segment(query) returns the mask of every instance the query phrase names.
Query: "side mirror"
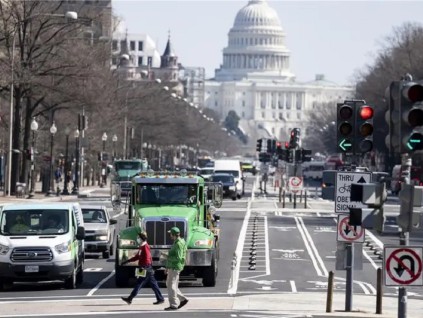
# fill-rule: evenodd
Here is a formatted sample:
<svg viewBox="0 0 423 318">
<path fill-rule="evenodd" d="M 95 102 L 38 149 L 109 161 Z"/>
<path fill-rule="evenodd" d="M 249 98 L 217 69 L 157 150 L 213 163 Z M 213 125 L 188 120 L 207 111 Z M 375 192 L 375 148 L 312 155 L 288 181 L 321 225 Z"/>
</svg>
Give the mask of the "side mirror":
<svg viewBox="0 0 423 318">
<path fill-rule="evenodd" d="M 77 228 L 76 239 L 79 240 L 83 240 L 85 237 L 85 228 L 80 226 Z"/>
<path fill-rule="evenodd" d="M 117 224 L 117 220 L 115 219 L 110 219 L 109 222 L 111 225 L 116 224 Z"/>
</svg>

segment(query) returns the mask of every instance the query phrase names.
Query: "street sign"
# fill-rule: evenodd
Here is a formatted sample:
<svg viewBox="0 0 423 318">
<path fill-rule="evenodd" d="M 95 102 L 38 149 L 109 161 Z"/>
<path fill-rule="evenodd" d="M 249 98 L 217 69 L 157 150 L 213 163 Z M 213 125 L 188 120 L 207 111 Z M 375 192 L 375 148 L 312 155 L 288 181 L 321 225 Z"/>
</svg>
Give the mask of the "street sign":
<svg viewBox="0 0 423 318">
<path fill-rule="evenodd" d="M 290 190 L 294 193 L 296 193 L 302 190 L 303 188 L 303 180 L 301 177 L 293 176 L 294 177 L 289 177 L 288 186 Z"/>
<path fill-rule="evenodd" d="M 337 241 L 341 242 L 345 242 L 364 243 L 365 237 L 365 229 L 360 226 L 353 225 L 349 225 L 349 215 L 338 215 L 337 237 Z"/>
<path fill-rule="evenodd" d="M 422 269 L 422 263 L 423 247 L 411 246 L 397 246 L 395 247 L 389 246 L 384 247 L 384 282 L 386 286 L 423 286 Z"/>
<path fill-rule="evenodd" d="M 368 206 L 359 201 L 350 201 L 351 185 L 353 183 L 371 183 L 371 172 L 336 172 L 335 193 L 335 213 L 349 213 L 349 207 L 358 208 L 363 208 Z"/>
</svg>

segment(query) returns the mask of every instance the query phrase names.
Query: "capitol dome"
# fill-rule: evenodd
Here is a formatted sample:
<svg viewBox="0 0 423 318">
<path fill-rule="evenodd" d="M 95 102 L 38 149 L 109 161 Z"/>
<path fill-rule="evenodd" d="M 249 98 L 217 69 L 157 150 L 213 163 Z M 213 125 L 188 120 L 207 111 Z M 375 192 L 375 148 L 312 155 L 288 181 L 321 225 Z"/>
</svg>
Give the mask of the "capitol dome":
<svg viewBox="0 0 423 318">
<path fill-rule="evenodd" d="M 236 16 L 234 24 L 234 29 L 256 28 L 260 28 L 265 27 L 272 28 L 276 30 L 282 30 L 279 18 L 276 11 L 268 5 L 265 0 L 251 0 L 248 4 L 241 9 Z"/>
<path fill-rule="evenodd" d="M 269 80 L 285 80 L 289 81 L 293 80 L 295 76 L 290 72 L 290 52 L 285 45 L 285 34 L 282 28 L 277 12 L 268 4 L 266 0 L 250 0 L 245 6 L 238 11 L 233 26 L 230 30 L 228 36 L 228 45 L 223 50 L 223 63 L 220 68 L 216 70 L 215 78 L 219 81 L 227 81 L 258 78 Z"/>
</svg>

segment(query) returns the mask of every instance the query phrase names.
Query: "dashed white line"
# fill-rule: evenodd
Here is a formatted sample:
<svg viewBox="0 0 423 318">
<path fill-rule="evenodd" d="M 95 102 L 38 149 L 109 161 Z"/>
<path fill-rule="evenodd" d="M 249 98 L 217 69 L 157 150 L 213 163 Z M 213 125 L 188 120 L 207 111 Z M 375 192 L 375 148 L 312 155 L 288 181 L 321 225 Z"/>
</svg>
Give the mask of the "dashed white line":
<svg viewBox="0 0 423 318">
<path fill-rule="evenodd" d="M 291 289 L 293 293 L 297 293 L 297 290 L 295 282 L 296 281 L 290 280 L 290 283 Z"/>
</svg>

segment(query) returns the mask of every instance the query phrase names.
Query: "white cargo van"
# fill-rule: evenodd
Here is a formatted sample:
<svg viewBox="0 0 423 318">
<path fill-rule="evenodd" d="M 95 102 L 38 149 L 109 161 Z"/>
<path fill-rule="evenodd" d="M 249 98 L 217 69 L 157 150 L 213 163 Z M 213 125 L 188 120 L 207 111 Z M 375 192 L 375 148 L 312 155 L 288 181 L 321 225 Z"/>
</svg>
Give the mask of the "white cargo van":
<svg viewBox="0 0 423 318">
<path fill-rule="evenodd" d="M 218 174 L 219 173 L 225 173 L 233 175 L 234 179 L 235 179 L 237 192 L 237 197 L 240 198 L 242 194 L 243 196 L 244 194 L 244 183 L 245 179 L 243 175 L 241 165 L 241 161 L 239 160 L 227 159 L 218 159 L 220 160 L 215 160 L 214 173 Z"/>
<path fill-rule="evenodd" d="M 79 203 L 60 203 L 34 204 L 17 204 L 5 205 L 0 213 L 0 289 L 17 281 L 46 281 L 63 280 L 66 288 L 73 289 L 83 281 L 84 243 L 85 232 L 82 213 Z"/>
</svg>

